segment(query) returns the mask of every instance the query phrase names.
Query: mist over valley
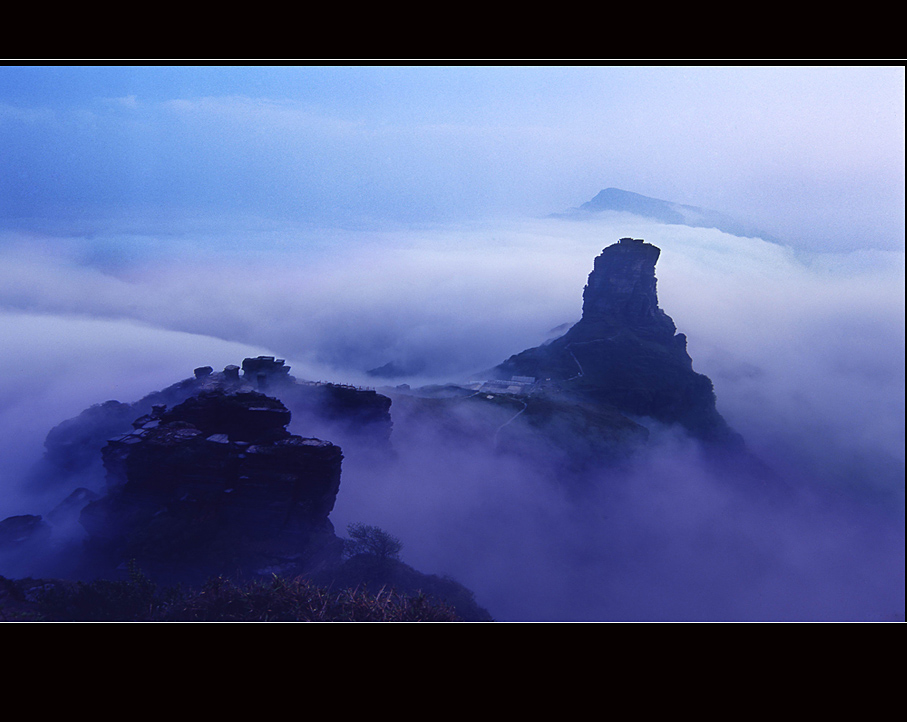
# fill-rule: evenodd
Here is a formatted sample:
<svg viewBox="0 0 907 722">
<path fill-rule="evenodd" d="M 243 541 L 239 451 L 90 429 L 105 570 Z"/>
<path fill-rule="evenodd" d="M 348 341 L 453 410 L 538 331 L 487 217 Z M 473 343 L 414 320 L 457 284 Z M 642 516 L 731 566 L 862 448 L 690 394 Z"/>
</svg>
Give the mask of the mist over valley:
<svg viewBox="0 0 907 722">
<path fill-rule="evenodd" d="M 203 249 L 148 268 L 101 272 L 89 263 L 72 263 L 62 275 L 55 258 L 34 272 L 39 259 L 32 257 L 31 287 L 5 297 L 7 328 L 3 449 L 8 476 L 2 515 L 48 513 L 71 489 L 29 489 L 22 481 L 41 454 L 44 435 L 60 422 L 108 399 L 130 402 L 188 376 L 199 364 L 220 368 L 260 355 L 285 357 L 294 377 L 374 388 L 392 400 L 394 464 L 378 467 L 345 442 L 342 482 L 330 520 L 338 530 L 362 521 L 387 529 L 403 541 L 406 561 L 422 571 L 450 575 L 468 587 L 497 620 L 885 618 L 902 604 L 903 459 L 903 257 L 893 253 L 805 257 L 775 243 L 620 215 L 581 224 L 551 219 L 487 228 L 452 228 L 401 234 L 375 248 L 367 234 L 351 234 L 343 253 L 310 262 L 301 248 L 219 265 Z M 615 464 L 584 469 L 572 481 L 559 463 L 546 466 L 537 454 L 500 453 L 494 433 L 519 411 L 519 400 L 504 408 L 451 406 L 453 416 L 416 414 L 408 401 L 416 389 L 471 383 L 518 351 L 552 342 L 552 329 L 582 315 L 582 289 L 596 254 L 625 234 L 656 244 L 662 251 L 657 270 L 659 302 L 686 336 L 694 369 L 714 382 L 718 410 L 792 492 L 782 503 L 734 479 L 735 469 L 710 467 L 698 443 L 680 428 L 637 417 L 650 435 L 639 451 Z M 368 373 L 383 362 L 418 363 L 419 374 L 384 380 Z M 290 429 L 306 437 L 332 433 L 294 416 Z M 74 486 L 103 489 L 103 469 L 98 465 Z M 577 439 L 574 427 L 561 439 Z"/>
<path fill-rule="evenodd" d="M 3 526 L 0 575 L 8 579 L 122 574 L 129 557 L 147 553 L 145 572 L 203 577 L 211 570 L 328 572 L 343 557 L 343 579 L 365 579 L 344 536 L 363 525 L 383 530 L 402 546 L 396 579 L 474 598 L 467 615 L 499 621 L 904 621 L 905 255 L 903 245 L 903 109 L 889 104 L 892 84 L 887 69 L 737 69 L 750 85 L 737 85 L 731 69 L 449 69 L 182 69 L 197 84 L 174 96 L 171 70 L 133 68 L 131 80 L 97 68 L 99 95 L 88 69 L 8 69 L 0 75 L 0 137 L 6 149 L 0 234 L 0 520 L 41 517 L 35 538 Z M 60 74 L 74 81 L 68 94 L 31 97 Z M 286 531 L 243 548 L 240 538 L 268 526 Z M 230 522 L 209 539 L 199 532 L 213 516 Z M 267 98 L 246 95 L 249 72 Z M 879 122 L 868 132 L 868 107 Z"/>
</svg>

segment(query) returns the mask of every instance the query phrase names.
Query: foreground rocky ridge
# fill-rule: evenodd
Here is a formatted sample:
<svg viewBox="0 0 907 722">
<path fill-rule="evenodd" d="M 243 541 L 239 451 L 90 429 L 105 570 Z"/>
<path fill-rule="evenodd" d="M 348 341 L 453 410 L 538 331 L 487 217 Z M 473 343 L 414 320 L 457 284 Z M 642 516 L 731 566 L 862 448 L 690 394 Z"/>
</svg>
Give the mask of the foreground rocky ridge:
<svg viewBox="0 0 907 722">
<path fill-rule="evenodd" d="M 101 452 L 107 475 L 107 492 L 83 508 L 79 521 L 88 534 L 87 544 L 91 561 L 102 569 L 133 558 L 157 578 L 198 574 L 251 573 L 270 561 L 289 560 L 304 574 L 339 560 L 339 549 L 329 517 L 340 487 L 342 454 L 339 447 L 328 441 L 291 435 L 286 429 L 291 414 L 281 402 L 256 392 L 227 393 L 221 390 L 204 392 L 169 410 L 158 406 L 152 414 L 136 419 L 133 432 L 110 440 Z"/>
<path fill-rule="evenodd" d="M 171 408 L 199 394 L 216 391 L 228 393 L 257 392 L 280 399 L 291 413 L 297 426 L 304 429 L 306 436 L 330 439 L 338 444 L 378 454 L 390 451 L 391 430 L 390 399 L 374 391 L 343 384 L 305 381 L 294 378 L 284 360 L 268 356 L 243 359 L 242 366 L 228 365 L 218 373 L 209 366 L 196 367 L 193 375 L 132 403 L 111 400 L 91 407 L 72 419 L 65 420 L 49 431 L 45 441 L 45 453 L 31 475 L 28 485 L 38 490 L 63 486 L 70 480 L 100 471 L 100 450 L 110 438 L 131 432 L 134 420 L 152 413 L 156 407 Z"/>
<path fill-rule="evenodd" d="M 397 594 L 456 597 L 458 619 L 483 620 L 491 619 L 461 584 L 416 571 L 398 560 L 357 560 L 352 567 L 344 560 L 343 543 L 329 519 L 340 488 L 343 451 L 333 441 L 290 433 L 289 426 L 298 413 L 297 427 L 320 429 L 341 437 L 370 464 L 391 459 L 389 399 L 375 391 L 341 384 L 296 381 L 283 360 L 260 356 L 215 373 L 211 367 L 198 367 L 192 377 L 130 404 L 110 400 L 56 426 L 47 436 L 45 453 L 30 482 L 43 490 L 103 475 L 102 488 L 77 488 L 45 518 L 38 514 L 14 516 L 0 522 L 0 555 L 18 555 L 68 579 L 116 579 L 128 563 L 136 564 L 158 582 L 200 585 L 213 575 L 236 579 L 316 577 L 329 588 L 337 580 L 393 584 Z"/>
<path fill-rule="evenodd" d="M 260 579 L 299 589 L 299 579 L 319 580 L 318 598 L 339 599 L 330 589 L 356 588 L 351 616 L 379 621 L 376 610 L 389 610 L 386 589 L 392 591 L 394 613 L 387 620 L 490 621 L 490 615 L 475 602 L 472 592 L 453 580 L 424 574 L 399 561 L 360 554 L 349 560 L 329 518 L 339 491 L 343 456 L 340 447 L 329 441 L 289 433 L 292 414 L 284 403 L 242 384 L 231 367 L 217 379 L 208 367 L 197 370 L 195 382 L 180 385 L 180 393 L 191 387 L 196 393 L 171 408 L 161 403 L 131 422 L 131 429 L 108 440 L 100 451 L 106 476 L 104 488 L 97 493 L 81 488 L 68 497 L 65 514 L 58 508 L 50 524 L 38 515 L 13 516 L 0 523 L 0 553 L 13 550 L 34 560 L 44 555 L 56 555 L 56 570 L 63 579 L 100 580 L 85 587 L 53 578 L 4 581 L 8 594 L 1 611 L 18 610 L 36 617 L 47 613 L 45 589 L 67 602 L 50 614 L 90 615 L 85 599 L 94 599 L 106 609 L 121 594 L 136 591 L 116 586 L 125 569 L 135 565 L 158 583 L 202 586 L 209 591 L 212 577 L 237 581 L 228 591 L 236 603 L 250 599 L 245 587 Z M 375 421 L 375 410 L 390 406 L 372 391 L 338 387 L 350 415 Z M 103 422 L 101 406 L 79 416 L 93 431 L 76 434 L 77 421 L 65 424 L 71 437 L 91 440 L 98 429 L 109 429 L 122 414 L 121 404 L 106 404 L 113 414 Z M 266 357 L 246 360 L 259 385 L 267 385 L 255 370 L 282 368 L 282 362 Z M 76 521 L 84 533 L 66 547 L 52 532 Z M 285 604 L 285 595 L 256 586 L 253 593 Z M 72 450 L 76 465 L 85 452 L 82 448 Z M 363 392 L 364 409 L 350 402 Z M 452 611 L 437 617 L 437 610 L 445 605 Z M 174 398 L 173 386 L 165 395 Z"/>
</svg>

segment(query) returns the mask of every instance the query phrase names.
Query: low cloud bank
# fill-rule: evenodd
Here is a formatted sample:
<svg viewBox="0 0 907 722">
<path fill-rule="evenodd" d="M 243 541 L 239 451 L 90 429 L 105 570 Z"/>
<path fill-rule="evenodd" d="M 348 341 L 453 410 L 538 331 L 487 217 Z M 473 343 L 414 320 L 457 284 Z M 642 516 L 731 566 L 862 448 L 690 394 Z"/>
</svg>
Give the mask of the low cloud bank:
<svg viewBox="0 0 907 722">
<path fill-rule="evenodd" d="M 424 571 L 449 574 L 469 586 L 497 619 L 530 621 L 663 620 L 903 620 L 904 600 L 904 537 L 902 521 L 876 508 L 816 491 L 803 478 L 793 495 L 781 501 L 753 490 L 728 467 L 719 474 L 705 462 L 694 443 L 674 433 L 657 434 L 647 452 L 621 468 L 603 469 L 583 479 L 581 491 L 524 460 L 496 455 L 489 444 L 453 445 L 440 428 L 408 427 L 405 420 L 395 425 L 401 463 L 384 471 L 347 464 L 341 497 L 332 517 L 337 527 L 362 519 L 391 531 L 404 542 L 404 558 Z"/>
<path fill-rule="evenodd" d="M 4 472 L 0 500 L 0 519 L 13 514 L 36 513 L 36 499 L 22 488 L 22 481 L 43 452 L 44 439 L 52 427 L 91 406 L 110 400 L 130 402 L 191 375 L 195 367 L 210 364 L 216 367 L 239 362 L 246 356 L 264 353 L 262 348 L 203 336 L 154 328 L 131 321 L 91 318 L 75 315 L 50 315 L 6 311 L 0 314 L 0 332 L 5 340 L 0 352 L 0 455 Z M 46 502 L 57 503 L 62 500 L 51 495 Z"/>
<path fill-rule="evenodd" d="M 221 366 L 263 353 L 286 357 L 297 377 L 378 385 L 365 371 L 387 363 L 416 364 L 423 375 L 387 383 L 456 379 L 491 366 L 549 337 L 554 327 L 579 320 L 585 280 L 600 249 L 623 236 L 641 237 L 663 249 L 657 270 L 660 304 L 686 336 L 695 369 L 713 378 L 721 412 L 757 453 L 797 489 L 796 503 L 780 508 L 748 497 L 700 463 L 695 446 L 678 437 L 656 435 L 651 452 L 629 468 L 590 480 L 591 500 L 579 505 L 537 468 L 475 448 L 453 447 L 441 432 L 395 419 L 394 444 L 402 451 L 398 467 L 383 473 L 348 460 L 334 517 L 339 532 L 352 520 L 379 525 L 405 541 L 404 559 L 428 572 L 449 573 L 472 589 L 497 618 L 882 618 L 903 613 L 904 397 L 904 255 L 901 251 L 805 256 L 775 244 L 705 230 L 661 225 L 614 213 L 591 223 L 550 220 L 477 226 L 316 234 L 271 229 L 266 238 L 236 229 L 222 237 L 83 239 L 5 235 L 0 246 L 0 320 L 5 339 L 0 380 L 0 451 L 5 466 L 2 515 L 31 512 L 18 490 L 19 476 L 40 453 L 44 436 L 53 425 L 109 398 L 129 402 L 190 375 L 196 365 Z"/>
</svg>

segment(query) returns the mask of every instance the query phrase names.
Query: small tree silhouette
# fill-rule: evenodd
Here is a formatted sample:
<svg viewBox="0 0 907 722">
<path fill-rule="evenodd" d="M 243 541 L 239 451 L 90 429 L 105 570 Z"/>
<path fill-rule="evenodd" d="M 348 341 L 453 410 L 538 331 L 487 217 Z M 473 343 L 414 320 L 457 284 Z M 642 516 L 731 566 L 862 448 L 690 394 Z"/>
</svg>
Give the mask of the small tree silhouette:
<svg viewBox="0 0 907 722">
<path fill-rule="evenodd" d="M 353 557 L 362 554 L 368 554 L 376 557 L 380 560 L 399 559 L 403 544 L 399 540 L 376 526 L 372 526 L 359 523 L 353 523 L 348 525 L 347 529 L 350 536 L 350 540 L 345 540 L 345 552 L 348 557 Z"/>
</svg>

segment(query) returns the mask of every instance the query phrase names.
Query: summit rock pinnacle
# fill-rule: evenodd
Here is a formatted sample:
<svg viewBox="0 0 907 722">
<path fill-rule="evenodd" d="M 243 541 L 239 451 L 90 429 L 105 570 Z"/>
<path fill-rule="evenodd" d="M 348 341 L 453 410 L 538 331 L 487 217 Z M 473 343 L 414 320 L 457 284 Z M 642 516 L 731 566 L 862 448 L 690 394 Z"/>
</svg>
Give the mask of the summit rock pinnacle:
<svg viewBox="0 0 907 722">
<path fill-rule="evenodd" d="M 549 388 L 589 403 L 613 407 L 625 415 L 638 418 L 651 418 L 666 424 L 679 424 L 700 440 L 739 445 L 743 440 L 730 429 L 717 410 L 712 381 L 706 376 L 695 372 L 687 348 L 686 335 L 677 332 L 674 322 L 659 306 L 656 289 L 655 267 L 661 252 L 658 247 L 639 239 L 624 238 L 605 248 L 595 261 L 583 294 L 583 314 L 581 319 L 562 336 L 542 346 L 517 353 L 492 371 L 495 378 L 534 377 Z"/>
</svg>

